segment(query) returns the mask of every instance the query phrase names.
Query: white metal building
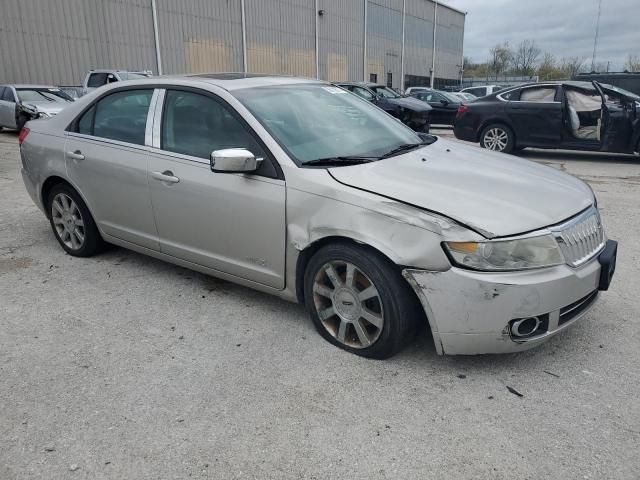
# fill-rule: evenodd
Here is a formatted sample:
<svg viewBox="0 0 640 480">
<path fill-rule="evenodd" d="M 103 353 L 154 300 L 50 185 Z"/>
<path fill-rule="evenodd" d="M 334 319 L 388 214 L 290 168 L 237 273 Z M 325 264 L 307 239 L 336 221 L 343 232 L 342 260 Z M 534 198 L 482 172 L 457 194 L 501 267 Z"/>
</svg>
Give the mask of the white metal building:
<svg viewBox="0 0 640 480">
<path fill-rule="evenodd" d="M 432 68 L 436 86 L 459 82 L 461 67 L 465 14 L 434 0 L 1 0 L 0 5 L 0 83 L 80 84 L 89 69 L 100 68 L 147 70 L 163 74 L 228 71 L 241 71 L 298 75 L 336 81 L 372 80 L 396 87 L 429 84 Z"/>
</svg>

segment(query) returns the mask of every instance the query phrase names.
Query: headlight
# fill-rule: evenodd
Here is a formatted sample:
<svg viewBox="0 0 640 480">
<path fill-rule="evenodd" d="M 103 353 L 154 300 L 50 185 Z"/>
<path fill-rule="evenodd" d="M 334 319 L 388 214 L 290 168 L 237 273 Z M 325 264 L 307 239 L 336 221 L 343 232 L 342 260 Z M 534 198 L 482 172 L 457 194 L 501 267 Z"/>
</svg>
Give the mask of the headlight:
<svg viewBox="0 0 640 480">
<path fill-rule="evenodd" d="M 45 112 L 38 112 L 37 116 L 39 117 L 37 118 L 50 118 L 51 116 L 51 115 Z"/>
<path fill-rule="evenodd" d="M 541 235 L 541 236 L 502 241 L 464 242 L 444 242 L 445 248 L 454 262 L 459 266 L 482 271 L 507 271 L 531 269 L 559 265 L 565 263 L 564 259 L 555 239 L 552 235 Z"/>
</svg>

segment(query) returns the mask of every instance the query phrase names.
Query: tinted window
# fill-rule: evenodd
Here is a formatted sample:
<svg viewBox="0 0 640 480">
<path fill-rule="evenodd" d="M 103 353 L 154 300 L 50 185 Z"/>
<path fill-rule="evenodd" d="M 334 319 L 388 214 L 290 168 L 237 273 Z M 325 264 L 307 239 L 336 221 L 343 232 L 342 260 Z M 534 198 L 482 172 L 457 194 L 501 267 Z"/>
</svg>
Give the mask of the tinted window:
<svg viewBox="0 0 640 480">
<path fill-rule="evenodd" d="M 92 73 L 89 78 L 87 86 L 92 88 L 99 87 L 106 84 L 107 82 L 107 73 Z"/>
<path fill-rule="evenodd" d="M 177 91 L 168 91 L 165 101 L 162 125 L 162 149 L 169 151 L 184 154 L 205 159 L 209 159 L 213 151 L 229 148 L 245 148 L 251 152 L 257 157 L 267 157 L 255 139 L 236 116 L 225 106 L 211 97 L 191 92 Z"/>
<path fill-rule="evenodd" d="M 2 96 L 2 100 L 4 100 L 10 102 L 15 102 L 15 98 L 12 90 L 10 87 L 6 87 Z"/>
<path fill-rule="evenodd" d="M 474 88 L 465 90 L 465 92 L 471 93 L 477 97 L 481 97 L 486 95 L 486 88 L 484 87 L 480 87 L 478 88 Z"/>
<path fill-rule="evenodd" d="M 1 86 L 0 87 L 0 100 L 4 99 L 3 98 L 3 94 L 5 87 Z"/>
<path fill-rule="evenodd" d="M 78 124 L 78 132 L 105 138 L 142 145 L 144 144 L 147 114 L 153 90 L 131 90 L 114 93 L 103 98 L 81 118 Z"/>
<path fill-rule="evenodd" d="M 513 100 L 518 100 L 520 95 L 520 89 L 518 89 L 500 94 L 503 99 L 512 101 Z"/>
</svg>

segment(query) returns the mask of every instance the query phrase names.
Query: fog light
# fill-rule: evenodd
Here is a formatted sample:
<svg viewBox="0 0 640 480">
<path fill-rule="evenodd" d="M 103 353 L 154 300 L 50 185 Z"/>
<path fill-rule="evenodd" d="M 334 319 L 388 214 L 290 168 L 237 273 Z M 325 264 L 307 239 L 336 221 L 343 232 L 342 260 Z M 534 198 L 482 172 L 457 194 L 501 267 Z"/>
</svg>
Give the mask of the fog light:
<svg viewBox="0 0 640 480">
<path fill-rule="evenodd" d="M 530 317 L 514 320 L 511 325 L 511 332 L 514 337 L 525 337 L 530 335 L 537 331 L 541 324 L 541 320 L 536 316 Z"/>
</svg>

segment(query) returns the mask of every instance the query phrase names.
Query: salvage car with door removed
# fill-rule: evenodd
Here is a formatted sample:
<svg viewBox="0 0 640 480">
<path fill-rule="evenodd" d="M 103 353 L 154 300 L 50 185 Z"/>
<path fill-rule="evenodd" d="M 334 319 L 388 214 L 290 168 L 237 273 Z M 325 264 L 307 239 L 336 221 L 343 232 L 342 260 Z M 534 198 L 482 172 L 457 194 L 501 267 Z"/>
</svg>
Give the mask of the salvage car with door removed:
<svg viewBox="0 0 640 480">
<path fill-rule="evenodd" d="M 640 96 L 614 86 L 585 82 L 566 81 L 532 84 L 508 89 L 459 107 L 454 130 L 455 136 L 460 139 L 479 143 L 482 147 L 506 153 L 528 147 L 610 152 L 632 154 L 640 151 Z"/>
<path fill-rule="evenodd" d="M 31 197 L 49 219 L 55 238 L 69 255 L 90 257 L 107 242 L 304 304 L 318 332 L 332 344 L 365 357 L 387 358 L 412 339 L 421 323 L 429 325 L 438 354 L 514 353 L 538 345 L 576 322 L 592 307 L 600 291 L 608 289 L 615 267 L 616 243 L 605 236 L 593 191 L 579 179 L 549 167 L 414 132 L 368 102 L 322 81 L 240 74 L 219 74 L 127 81 L 103 87 L 87 95 L 49 121 L 31 121 L 20 134 L 23 181 Z"/>
</svg>

